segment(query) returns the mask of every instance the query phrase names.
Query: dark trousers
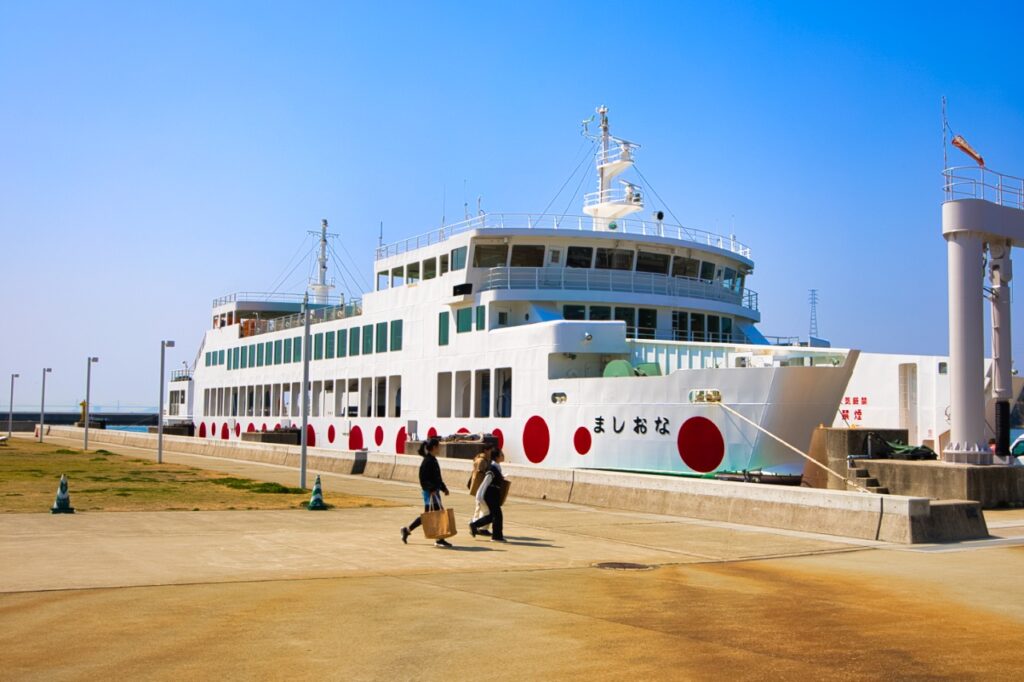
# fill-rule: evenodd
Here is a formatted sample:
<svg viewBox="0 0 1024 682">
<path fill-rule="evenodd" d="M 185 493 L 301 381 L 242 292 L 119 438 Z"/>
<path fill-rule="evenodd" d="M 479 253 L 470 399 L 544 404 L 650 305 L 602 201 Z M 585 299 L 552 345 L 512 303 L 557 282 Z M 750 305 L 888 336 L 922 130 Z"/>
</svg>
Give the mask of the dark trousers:
<svg viewBox="0 0 1024 682">
<path fill-rule="evenodd" d="M 500 494 L 491 495 L 489 488 L 484 497 L 489 509 L 489 513 L 470 524 L 474 529 L 478 529 L 492 523 L 492 538 L 503 538 L 503 514 L 501 506 Z"/>
<path fill-rule="evenodd" d="M 424 512 L 439 510 L 442 508 L 440 501 L 440 493 L 437 493 L 430 496 L 430 504 L 424 506 Z M 410 532 L 420 526 L 422 522 L 420 516 L 417 516 L 415 520 L 407 526 Z"/>
</svg>

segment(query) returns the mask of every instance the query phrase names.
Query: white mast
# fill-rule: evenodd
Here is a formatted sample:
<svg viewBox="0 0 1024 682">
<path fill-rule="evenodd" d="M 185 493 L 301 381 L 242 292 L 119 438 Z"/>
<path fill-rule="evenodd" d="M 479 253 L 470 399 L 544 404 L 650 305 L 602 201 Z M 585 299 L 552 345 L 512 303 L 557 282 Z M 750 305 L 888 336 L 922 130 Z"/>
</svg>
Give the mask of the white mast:
<svg viewBox="0 0 1024 682">
<path fill-rule="evenodd" d="M 593 217 L 595 230 L 613 231 L 619 228 L 614 220 L 642 210 L 644 206 L 640 187 L 624 180 L 618 181 L 624 186 L 620 189 L 613 189 L 612 181 L 619 175 L 633 166 L 633 151 L 639 145 L 611 136 L 606 106 L 602 105 L 596 110 L 600 117 L 600 150 L 597 156 L 598 191 L 586 195 L 584 199 L 584 213 Z"/>
<path fill-rule="evenodd" d="M 320 254 L 318 260 L 319 265 L 317 282 L 310 287 L 313 294 L 313 303 L 323 305 L 328 303 L 330 292 L 334 287 L 326 282 L 327 262 L 327 229 L 328 223 L 326 219 L 322 219 L 321 223 L 320 240 Z"/>
</svg>

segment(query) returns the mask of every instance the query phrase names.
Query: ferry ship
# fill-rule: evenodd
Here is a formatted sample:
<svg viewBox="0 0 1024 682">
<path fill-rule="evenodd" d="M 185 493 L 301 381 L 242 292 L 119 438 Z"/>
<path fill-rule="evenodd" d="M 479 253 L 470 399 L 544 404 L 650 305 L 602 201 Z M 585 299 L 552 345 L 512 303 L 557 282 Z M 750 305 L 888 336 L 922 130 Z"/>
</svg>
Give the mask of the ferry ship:
<svg viewBox="0 0 1024 682">
<path fill-rule="evenodd" d="M 294 428 L 301 422 L 303 371 L 308 366 L 307 445 L 318 448 L 404 453 L 409 441 L 439 435 L 493 432 L 511 463 L 701 475 L 749 470 L 793 475 L 804 468 L 795 449 L 807 450 L 814 427 L 832 423 L 857 359 L 857 350 L 771 345 L 759 331 L 758 295 L 746 286 L 754 267 L 750 248 L 734 238 L 670 224 L 660 210 L 641 218 L 646 205 L 643 187 L 619 177 L 633 169 L 639 145 L 611 135 L 606 107 L 599 107 L 600 131 L 593 134 L 597 190 L 584 196 L 581 216 L 485 213 L 377 248 L 374 261 L 375 285 L 358 300 L 340 300 L 327 282 L 327 222 L 320 227 L 319 275 L 304 295 L 231 294 L 213 300 L 212 324 L 203 337 L 194 367 L 171 376 L 165 420 L 190 425 L 198 438 L 234 440 L 246 432 Z"/>
</svg>

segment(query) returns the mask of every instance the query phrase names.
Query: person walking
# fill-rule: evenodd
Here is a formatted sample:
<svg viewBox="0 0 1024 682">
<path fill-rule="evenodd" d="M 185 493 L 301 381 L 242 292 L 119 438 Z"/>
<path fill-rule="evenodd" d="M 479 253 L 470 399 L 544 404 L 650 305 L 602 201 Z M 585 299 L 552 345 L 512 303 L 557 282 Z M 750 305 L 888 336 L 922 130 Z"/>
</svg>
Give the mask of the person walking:
<svg viewBox="0 0 1024 682">
<path fill-rule="evenodd" d="M 504 492 L 505 481 L 500 464 L 504 461 L 504 454 L 499 450 L 493 454 L 491 465 L 477 491 L 476 498 L 478 502 L 484 502 L 489 510 L 487 514 L 469 524 L 470 535 L 474 537 L 480 533 L 480 528 L 489 524 L 492 524 L 492 535 L 491 540 L 497 542 L 506 542 L 503 532 L 502 496 Z"/>
<path fill-rule="evenodd" d="M 422 459 L 419 469 L 419 478 L 424 508 L 424 512 L 442 509 L 440 498 L 441 493 L 448 495 L 449 491 L 443 480 L 439 464 L 436 458 L 435 453 L 439 445 L 439 439 L 434 436 L 421 444 L 418 451 Z M 419 516 L 407 526 L 401 528 L 401 541 L 406 544 L 412 531 L 421 525 L 422 521 Z M 452 546 L 446 539 L 437 539 L 434 545 L 438 547 L 450 547 Z"/>
<path fill-rule="evenodd" d="M 487 515 L 489 510 L 485 501 L 481 498 L 476 498 L 479 488 L 488 472 L 495 453 L 499 450 L 498 438 L 488 433 L 482 440 L 483 450 L 473 459 L 473 468 L 467 486 L 470 492 L 476 499 L 474 512 L 470 521 L 475 521 Z M 482 527 L 477 527 L 478 534 L 490 537 L 492 532 Z"/>
</svg>

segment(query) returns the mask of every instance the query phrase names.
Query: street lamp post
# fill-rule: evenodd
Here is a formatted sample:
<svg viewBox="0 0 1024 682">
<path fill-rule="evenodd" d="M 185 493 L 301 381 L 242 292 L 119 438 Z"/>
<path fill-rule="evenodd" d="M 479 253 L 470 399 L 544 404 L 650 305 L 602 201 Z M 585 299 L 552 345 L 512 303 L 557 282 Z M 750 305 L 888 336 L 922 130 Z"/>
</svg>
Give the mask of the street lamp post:
<svg viewBox="0 0 1024 682">
<path fill-rule="evenodd" d="M 309 393 L 308 389 L 310 356 L 311 352 L 310 343 L 310 313 L 308 303 L 308 291 L 304 296 L 302 307 L 304 322 L 304 329 L 302 345 L 303 370 L 301 411 L 302 421 L 300 437 L 300 488 L 306 489 L 307 437 L 309 406 Z"/>
<path fill-rule="evenodd" d="M 9 439 L 12 435 L 13 427 L 13 399 L 15 379 L 20 377 L 20 374 L 14 373 L 11 376 L 10 400 L 9 405 L 8 436 Z"/>
<path fill-rule="evenodd" d="M 90 412 L 91 406 L 90 399 L 91 377 L 91 365 L 99 361 L 99 357 L 87 357 L 87 378 L 84 417 L 84 437 L 83 450 L 88 450 L 89 425 L 90 419 Z"/>
<path fill-rule="evenodd" d="M 39 442 L 42 443 L 43 441 L 45 429 L 45 390 L 46 374 L 52 372 L 52 368 L 43 368 L 42 373 L 42 390 L 41 397 L 40 420 L 40 425 Z"/>
<path fill-rule="evenodd" d="M 162 447 L 163 425 L 164 387 L 165 359 L 165 352 L 166 348 L 173 348 L 176 343 L 172 340 L 161 340 L 160 370 L 160 379 L 159 383 L 160 387 L 158 418 L 158 427 L 157 436 L 158 434 L 157 462 L 162 464 Z"/>
</svg>

